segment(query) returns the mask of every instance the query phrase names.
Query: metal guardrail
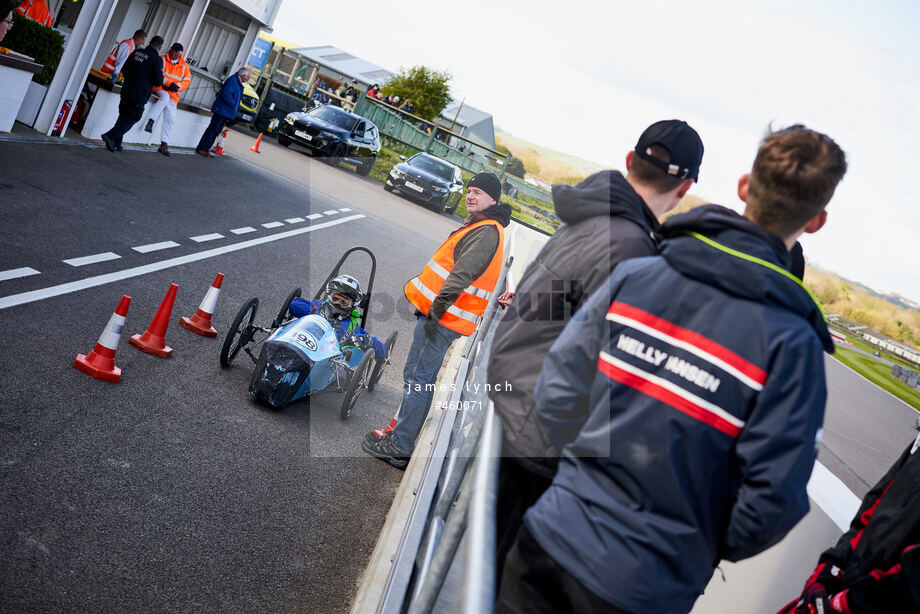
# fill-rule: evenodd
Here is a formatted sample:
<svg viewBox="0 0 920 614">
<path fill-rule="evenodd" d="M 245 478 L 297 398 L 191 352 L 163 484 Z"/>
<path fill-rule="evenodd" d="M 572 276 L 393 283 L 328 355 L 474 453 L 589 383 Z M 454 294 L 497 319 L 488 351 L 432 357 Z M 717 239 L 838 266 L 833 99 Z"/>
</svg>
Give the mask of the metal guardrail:
<svg viewBox="0 0 920 614">
<path fill-rule="evenodd" d="M 498 322 L 499 305 L 495 291 L 486 309 L 483 320 L 464 348 L 455 386 L 437 429 L 434 446 L 430 455 L 376 614 L 420 614 L 432 612 L 461 540 L 467 534 L 467 552 L 464 565 L 465 589 L 461 601 L 466 612 L 480 614 L 491 612 L 495 591 L 495 494 L 501 439 L 501 423 L 494 418 L 494 410 L 484 387 L 491 344 Z M 503 288 L 514 257 L 509 255 L 495 288 Z M 470 471 L 475 459 L 475 470 Z"/>
</svg>

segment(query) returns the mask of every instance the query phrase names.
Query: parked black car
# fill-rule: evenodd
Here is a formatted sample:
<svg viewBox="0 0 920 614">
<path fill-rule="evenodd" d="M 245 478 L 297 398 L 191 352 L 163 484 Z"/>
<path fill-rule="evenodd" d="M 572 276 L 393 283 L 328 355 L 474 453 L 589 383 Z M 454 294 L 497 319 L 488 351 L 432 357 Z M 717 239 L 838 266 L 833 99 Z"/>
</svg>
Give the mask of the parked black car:
<svg viewBox="0 0 920 614">
<path fill-rule="evenodd" d="M 401 193 L 425 204 L 452 213 L 456 209 L 461 197 L 463 181 L 459 167 L 427 153 L 419 153 L 410 158 L 399 156 L 404 161 L 391 168 L 384 186 L 387 191 L 397 190 Z"/>
<path fill-rule="evenodd" d="M 381 147 L 377 128 L 372 122 L 359 116 L 330 105 L 324 105 L 307 112 L 292 112 L 285 117 L 279 128 L 278 141 L 282 146 L 288 146 L 293 142 L 303 145 L 315 155 L 324 156 L 331 164 L 336 165 L 344 161 L 356 164 L 356 169 L 359 174 L 366 176 L 370 173 Z"/>
</svg>

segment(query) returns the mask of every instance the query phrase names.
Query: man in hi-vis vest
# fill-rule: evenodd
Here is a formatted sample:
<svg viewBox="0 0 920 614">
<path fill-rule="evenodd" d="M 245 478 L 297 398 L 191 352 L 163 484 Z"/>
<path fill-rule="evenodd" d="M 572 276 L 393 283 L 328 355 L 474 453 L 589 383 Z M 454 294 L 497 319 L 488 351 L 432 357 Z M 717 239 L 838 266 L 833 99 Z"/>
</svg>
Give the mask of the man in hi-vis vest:
<svg viewBox="0 0 920 614">
<path fill-rule="evenodd" d="M 186 90 L 191 82 L 191 75 L 189 66 L 183 56 L 183 46 L 176 41 L 166 54 L 162 56 L 163 64 L 163 85 L 153 88 L 152 95 L 157 99 L 151 106 L 150 113 L 144 130 L 151 134 L 155 122 L 162 112 L 164 122 L 161 131 L 161 143 L 157 151 L 164 155 L 169 156 L 168 144 L 170 135 L 174 124 L 180 93 Z"/>
<path fill-rule="evenodd" d="M 495 174 L 484 172 L 473 177 L 468 183 L 465 205 L 470 214 L 462 227 L 452 233 L 437 250 L 418 276 L 408 282 L 404 289 L 407 298 L 417 310 L 417 320 L 404 371 L 404 393 L 397 415 L 387 428 L 370 431 L 362 445 L 364 451 L 400 469 L 405 469 L 433 396 L 433 386 L 445 354 L 453 341 L 474 332 L 496 287 L 504 259 L 504 227 L 510 223 L 511 207 L 500 202 L 501 183 Z"/>
<path fill-rule="evenodd" d="M 139 29 L 134 34 L 132 38 L 125 39 L 115 46 L 106 59 L 103 66 L 99 71 L 110 76 L 113 82 L 117 81 L 120 74 L 121 70 L 130 54 L 136 49 L 142 48 L 147 39 L 146 31 Z"/>
</svg>

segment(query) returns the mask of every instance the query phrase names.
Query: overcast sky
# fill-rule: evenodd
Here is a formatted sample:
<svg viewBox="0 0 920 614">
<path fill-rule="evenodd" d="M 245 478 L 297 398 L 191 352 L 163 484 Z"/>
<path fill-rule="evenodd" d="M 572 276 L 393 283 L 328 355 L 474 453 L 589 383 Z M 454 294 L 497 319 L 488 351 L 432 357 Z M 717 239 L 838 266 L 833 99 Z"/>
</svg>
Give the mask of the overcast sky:
<svg viewBox="0 0 920 614">
<path fill-rule="evenodd" d="M 734 193 L 738 176 L 749 170 L 758 143 L 771 121 L 776 127 L 798 122 L 831 135 L 848 154 L 850 169 L 830 205 L 826 229 L 802 239 L 809 260 L 885 292 L 898 292 L 920 303 L 920 189 L 920 3 L 912 0 L 858 3 L 846 0 L 700 1 L 656 0 L 631 2 L 467 0 L 455 3 L 365 0 L 318 4 L 285 0 L 275 22 L 275 35 L 306 46 L 330 44 L 391 70 L 418 64 L 451 71 L 454 96 L 493 115 L 496 126 L 524 139 L 619 169 L 643 128 L 658 119 L 684 118 L 699 131 L 706 147 L 699 183 L 691 193 L 738 210 L 743 206 Z"/>
</svg>

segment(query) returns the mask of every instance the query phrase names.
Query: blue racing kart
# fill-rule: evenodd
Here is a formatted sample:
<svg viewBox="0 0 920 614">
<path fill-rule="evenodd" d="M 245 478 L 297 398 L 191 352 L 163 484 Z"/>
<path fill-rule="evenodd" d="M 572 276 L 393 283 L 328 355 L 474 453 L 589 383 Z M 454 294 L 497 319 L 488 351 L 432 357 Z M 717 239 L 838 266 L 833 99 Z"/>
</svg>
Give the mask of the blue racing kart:
<svg viewBox="0 0 920 614">
<path fill-rule="evenodd" d="M 254 324 L 259 300 L 254 296 L 240 308 L 225 338 L 219 357 L 221 366 L 228 368 L 242 349 L 256 364 L 248 390 L 253 397 L 275 408 L 282 408 L 311 394 L 324 391 L 344 393 L 340 414 L 342 420 L 348 419 L 363 390 L 373 391 L 380 379 L 384 367 L 390 363 L 390 357 L 397 340 L 397 330 L 391 333 L 385 343 L 385 357 L 378 361 L 372 348 L 364 349 L 352 339 L 344 338 L 340 342 L 332 324 L 319 314 L 311 314 L 297 318 L 289 315 L 289 308 L 293 299 L 301 296 L 301 288 L 295 288 L 288 296 L 271 325 L 265 328 Z M 347 257 L 354 252 L 365 252 L 371 258 L 371 271 L 367 290 L 353 315 L 360 318 L 361 327 L 366 329 L 366 321 L 376 269 L 375 255 L 366 247 L 354 247 L 345 252 L 314 298 L 319 299 L 328 282 L 337 276 Z"/>
</svg>

